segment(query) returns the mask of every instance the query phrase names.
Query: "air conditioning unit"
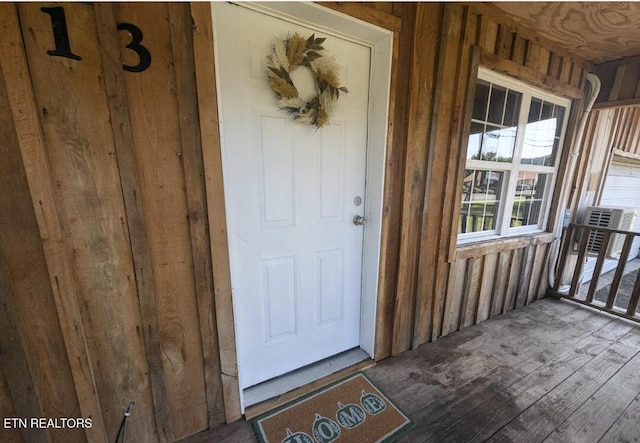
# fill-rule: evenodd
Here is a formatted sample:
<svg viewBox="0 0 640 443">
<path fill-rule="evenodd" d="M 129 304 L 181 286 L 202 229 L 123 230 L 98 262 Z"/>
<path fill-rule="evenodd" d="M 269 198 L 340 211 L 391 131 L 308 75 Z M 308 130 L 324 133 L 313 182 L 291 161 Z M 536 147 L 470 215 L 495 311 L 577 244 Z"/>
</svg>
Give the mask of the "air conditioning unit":
<svg viewBox="0 0 640 443">
<path fill-rule="evenodd" d="M 588 207 L 585 214 L 583 224 L 591 226 L 601 227 L 624 231 L 629 231 L 633 229 L 637 213 L 637 208 L 621 207 L 606 207 L 596 206 L 594 207 Z M 587 244 L 587 254 L 592 255 L 598 255 L 603 245 L 604 231 L 591 230 Z M 625 236 L 621 234 L 615 234 L 611 236 L 606 252 L 606 256 L 611 257 L 620 253 L 623 247 Z"/>
</svg>

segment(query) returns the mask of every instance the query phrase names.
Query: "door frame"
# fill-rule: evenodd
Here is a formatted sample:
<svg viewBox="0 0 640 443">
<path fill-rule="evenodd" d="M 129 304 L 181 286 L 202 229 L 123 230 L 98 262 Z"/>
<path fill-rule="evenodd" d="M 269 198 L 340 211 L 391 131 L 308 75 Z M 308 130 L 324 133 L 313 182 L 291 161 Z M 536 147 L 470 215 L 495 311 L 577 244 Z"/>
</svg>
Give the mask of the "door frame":
<svg viewBox="0 0 640 443">
<path fill-rule="evenodd" d="M 321 28 L 325 33 L 366 45 L 372 49 L 371 60 L 370 94 L 365 197 L 366 219 L 363 252 L 360 347 L 373 358 L 375 354 L 376 330 L 381 256 L 383 231 L 389 222 L 383 215 L 384 184 L 386 155 L 392 143 L 394 97 L 392 93 L 395 76 L 398 36 L 400 29 L 400 19 L 385 13 L 368 15 L 362 8 L 336 4 L 330 8 L 311 3 L 293 2 L 244 3 L 240 6 L 300 24 Z M 192 4 L 192 14 L 196 25 L 194 31 L 194 47 L 202 148 L 204 167 L 214 282 L 215 321 L 219 344 L 220 368 L 224 394 L 225 417 L 227 422 L 239 419 L 242 413 L 242 395 L 238 381 L 236 345 L 226 223 L 221 143 L 218 122 L 218 86 L 215 74 L 215 14 L 211 4 Z"/>
</svg>

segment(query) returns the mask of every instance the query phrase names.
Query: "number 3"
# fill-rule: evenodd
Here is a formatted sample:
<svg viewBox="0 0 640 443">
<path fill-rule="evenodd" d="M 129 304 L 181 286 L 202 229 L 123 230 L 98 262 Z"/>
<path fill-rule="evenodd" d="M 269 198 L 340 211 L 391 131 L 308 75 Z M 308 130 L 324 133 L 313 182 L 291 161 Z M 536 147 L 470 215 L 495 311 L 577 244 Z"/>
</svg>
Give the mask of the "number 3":
<svg viewBox="0 0 640 443">
<path fill-rule="evenodd" d="M 147 69 L 151 63 L 151 55 L 147 48 L 141 45 L 140 44 L 143 38 L 142 31 L 135 25 L 128 23 L 119 23 L 116 28 L 120 31 L 126 31 L 130 33 L 132 41 L 125 47 L 132 50 L 138 54 L 139 58 L 139 63 L 135 66 L 130 66 L 123 63 L 123 69 L 132 72 L 141 72 Z"/>
</svg>

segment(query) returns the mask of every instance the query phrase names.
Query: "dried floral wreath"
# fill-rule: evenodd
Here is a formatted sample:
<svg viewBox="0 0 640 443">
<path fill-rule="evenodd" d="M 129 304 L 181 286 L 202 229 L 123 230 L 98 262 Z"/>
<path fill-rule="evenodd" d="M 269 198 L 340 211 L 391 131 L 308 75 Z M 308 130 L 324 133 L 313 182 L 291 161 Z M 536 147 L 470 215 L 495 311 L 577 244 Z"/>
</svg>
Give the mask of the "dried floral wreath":
<svg viewBox="0 0 640 443">
<path fill-rule="evenodd" d="M 338 66 L 334 58 L 325 56 L 318 51 L 324 51 L 322 44 L 326 38 L 316 38 L 314 33 L 306 40 L 297 33 L 283 38 L 278 38 L 273 46 L 273 52 L 268 58 L 268 80 L 272 89 L 280 99 L 278 104 L 280 110 L 289 113 L 293 120 L 321 128 L 328 123 L 333 110 L 333 106 L 340 96 L 340 92 L 347 93 L 347 88 L 340 86 L 337 72 Z M 300 98 L 297 89 L 291 79 L 290 74 L 301 66 L 307 66 L 313 74 L 316 88 L 316 94 L 311 100 L 307 102 Z"/>
</svg>

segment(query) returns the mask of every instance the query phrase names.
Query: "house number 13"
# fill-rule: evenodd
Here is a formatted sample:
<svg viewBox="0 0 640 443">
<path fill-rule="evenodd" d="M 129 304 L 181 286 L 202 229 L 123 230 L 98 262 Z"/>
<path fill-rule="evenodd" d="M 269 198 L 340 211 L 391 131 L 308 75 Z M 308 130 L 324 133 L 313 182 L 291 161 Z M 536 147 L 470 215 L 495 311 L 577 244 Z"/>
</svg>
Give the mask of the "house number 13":
<svg viewBox="0 0 640 443">
<path fill-rule="evenodd" d="M 55 49 L 46 51 L 48 55 L 53 56 L 63 57 L 75 60 L 81 60 L 80 56 L 72 52 L 70 45 L 64 9 L 63 7 L 42 7 L 41 11 L 49 15 L 51 20 Z M 131 38 L 131 42 L 125 47 L 136 52 L 139 58 L 139 63 L 134 66 L 123 64 L 123 69 L 130 72 L 141 72 L 147 69 L 151 63 L 151 55 L 147 48 L 142 45 L 143 35 L 141 30 L 136 26 L 130 23 L 118 23 L 117 30 L 130 32 Z"/>
</svg>

